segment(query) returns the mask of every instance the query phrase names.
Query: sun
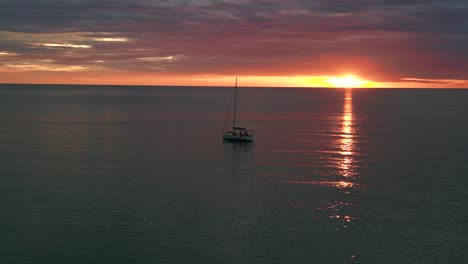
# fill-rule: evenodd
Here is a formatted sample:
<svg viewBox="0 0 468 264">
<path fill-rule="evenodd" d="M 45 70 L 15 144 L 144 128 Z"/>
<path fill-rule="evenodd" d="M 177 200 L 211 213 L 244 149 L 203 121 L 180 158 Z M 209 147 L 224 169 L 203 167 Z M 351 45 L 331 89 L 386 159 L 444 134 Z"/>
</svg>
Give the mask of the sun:
<svg viewBox="0 0 468 264">
<path fill-rule="evenodd" d="M 348 75 L 336 77 L 327 77 L 326 82 L 331 86 L 329 87 L 346 88 L 355 88 L 366 87 L 370 87 L 372 86 L 370 81 L 363 80 L 361 79 L 357 76 L 350 74 L 348 74 Z"/>
</svg>

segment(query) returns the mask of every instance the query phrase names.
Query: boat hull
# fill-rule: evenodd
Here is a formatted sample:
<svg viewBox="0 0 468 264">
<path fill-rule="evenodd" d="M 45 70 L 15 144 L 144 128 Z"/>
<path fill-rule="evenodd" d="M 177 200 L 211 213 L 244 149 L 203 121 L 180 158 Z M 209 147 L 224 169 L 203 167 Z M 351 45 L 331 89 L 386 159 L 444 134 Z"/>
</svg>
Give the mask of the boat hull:
<svg viewBox="0 0 468 264">
<path fill-rule="evenodd" d="M 225 133 L 223 136 L 223 138 L 225 141 L 240 142 L 253 142 L 253 138 L 252 136 L 248 136 L 242 135 L 244 136 L 237 135 L 233 135 L 229 133 Z"/>
</svg>

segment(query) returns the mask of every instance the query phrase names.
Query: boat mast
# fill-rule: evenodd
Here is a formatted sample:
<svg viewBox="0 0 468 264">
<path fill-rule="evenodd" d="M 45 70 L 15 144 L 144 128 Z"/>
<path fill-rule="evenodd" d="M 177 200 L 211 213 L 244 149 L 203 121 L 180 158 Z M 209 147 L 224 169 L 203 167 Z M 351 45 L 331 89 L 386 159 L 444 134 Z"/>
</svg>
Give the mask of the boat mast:
<svg viewBox="0 0 468 264">
<path fill-rule="evenodd" d="M 235 86 L 234 95 L 234 106 L 233 123 L 233 130 L 236 125 L 236 107 L 237 101 L 236 103 L 237 99 L 237 76 L 236 78 Z"/>
</svg>

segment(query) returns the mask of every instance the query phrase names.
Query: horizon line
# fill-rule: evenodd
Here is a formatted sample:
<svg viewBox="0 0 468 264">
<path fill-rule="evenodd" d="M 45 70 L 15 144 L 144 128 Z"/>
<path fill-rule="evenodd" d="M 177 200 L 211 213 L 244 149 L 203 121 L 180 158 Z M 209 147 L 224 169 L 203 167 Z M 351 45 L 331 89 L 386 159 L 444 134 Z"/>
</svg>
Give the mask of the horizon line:
<svg viewBox="0 0 468 264">
<path fill-rule="evenodd" d="M 357 90 L 364 89 L 369 90 L 378 89 L 376 90 L 385 89 L 398 89 L 433 90 L 461 90 L 468 89 L 468 87 L 336 87 L 298 86 L 238 86 L 238 88 L 251 88 L 260 89 L 264 88 L 283 89 L 336 89 Z M 4 83 L 0 82 L 0 85 L 37 85 L 68 86 L 106 86 L 147 87 L 171 87 L 182 88 L 186 87 L 201 88 L 232 88 L 235 86 L 215 85 L 174 85 L 140 84 L 81 84 L 59 83 Z"/>
</svg>

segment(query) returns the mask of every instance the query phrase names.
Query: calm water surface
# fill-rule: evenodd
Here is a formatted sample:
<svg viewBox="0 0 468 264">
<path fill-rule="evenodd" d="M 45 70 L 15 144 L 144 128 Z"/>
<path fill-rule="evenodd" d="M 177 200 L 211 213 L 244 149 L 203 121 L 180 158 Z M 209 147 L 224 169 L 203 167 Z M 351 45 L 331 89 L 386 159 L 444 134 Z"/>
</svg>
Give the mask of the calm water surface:
<svg viewBox="0 0 468 264">
<path fill-rule="evenodd" d="M 216 88 L 58 86 L 0 85 L 0 91 L 0 210 L 0 263 L 345 263 L 468 263 L 467 237 L 468 199 L 468 90 L 433 90 L 249 89 L 239 89 L 239 116 L 241 124 L 256 130 L 256 142 L 248 145 L 222 143 L 221 134 L 232 90 Z"/>
</svg>

